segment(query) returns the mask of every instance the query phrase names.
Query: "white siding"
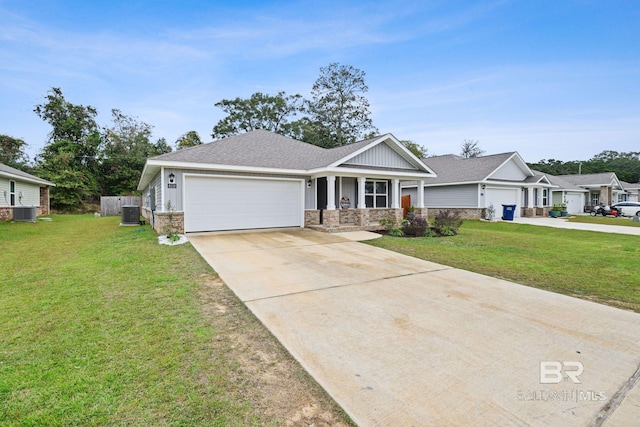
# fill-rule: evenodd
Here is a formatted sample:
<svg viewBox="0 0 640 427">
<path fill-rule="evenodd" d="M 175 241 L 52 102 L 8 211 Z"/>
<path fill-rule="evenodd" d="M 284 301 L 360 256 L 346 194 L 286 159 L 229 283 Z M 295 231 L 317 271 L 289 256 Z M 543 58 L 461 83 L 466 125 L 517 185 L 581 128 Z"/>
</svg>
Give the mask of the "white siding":
<svg viewBox="0 0 640 427">
<path fill-rule="evenodd" d="M 40 188 L 38 185 L 14 180 L 15 184 L 15 206 L 40 206 Z M 0 181 L 0 207 L 6 207 L 10 206 L 10 179 L 1 178 Z M 20 193 L 22 193 L 22 198 L 20 198 Z"/>
<path fill-rule="evenodd" d="M 478 186 L 475 184 L 464 185 L 435 187 L 425 187 L 424 203 L 426 207 L 457 208 L 455 207 L 464 208 L 466 207 L 473 208 L 478 208 Z M 413 204 L 413 196 L 412 201 Z"/>
<path fill-rule="evenodd" d="M 375 146 L 344 163 L 346 165 L 352 165 L 373 166 L 416 170 L 418 169 L 385 143 L 381 143 Z"/>
<path fill-rule="evenodd" d="M 516 181 L 521 181 L 526 180 L 527 176 L 513 159 L 512 159 L 497 169 L 494 173 L 490 175 L 489 179 L 507 180 Z"/>
</svg>

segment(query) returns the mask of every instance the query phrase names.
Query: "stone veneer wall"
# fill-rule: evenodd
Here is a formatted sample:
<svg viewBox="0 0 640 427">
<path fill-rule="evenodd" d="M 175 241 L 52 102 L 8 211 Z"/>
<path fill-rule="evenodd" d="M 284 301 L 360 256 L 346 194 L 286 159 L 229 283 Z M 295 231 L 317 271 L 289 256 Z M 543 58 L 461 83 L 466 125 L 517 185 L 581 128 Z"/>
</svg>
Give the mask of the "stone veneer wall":
<svg viewBox="0 0 640 427">
<path fill-rule="evenodd" d="M 153 226 L 154 230 L 160 234 L 165 233 L 165 228 L 169 223 L 169 212 L 161 212 L 155 211 L 153 214 Z M 174 230 L 179 234 L 184 234 L 184 212 L 172 212 L 172 219 Z M 141 208 L 141 215 L 150 223 L 152 222 L 151 215 L 152 215 L 151 211 L 147 208 Z"/>
<path fill-rule="evenodd" d="M 483 208 L 429 208 L 429 215 L 433 217 L 437 215 L 441 211 L 447 210 L 459 212 L 462 219 L 474 220 L 481 219 L 482 212 Z M 498 213 L 497 209 L 495 213 L 495 218 L 499 218 L 503 215 L 501 209 Z"/>
<path fill-rule="evenodd" d="M 304 222 L 305 226 L 314 225 L 319 225 L 320 223 L 320 211 L 318 210 L 305 210 L 304 215 L 305 215 L 304 220 Z"/>
<path fill-rule="evenodd" d="M 339 212 L 339 223 L 342 224 L 356 224 L 358 220 L 359 216 L 357 213 L 357 209 L 340 209 Z"/>
<path fill-rule="evenodd" d="M 40 204 L 38 212 L 38 215 L 50 215 L 50 189 L 47 185 L 46 187 L 40 187 Z"/>
<path fill-rule="evenodd" d="M 402 218 L 403 212 L 402 208 L 395 209 L 393 208 L 389 208 L 385 209 L 381 208 L 374 209 L 369 209 L 369 222 L 376 222 L 383 218 L 395 217 L 399 219 Z"/>
<path fill-rule="evenodd" d="M 13 208 L 11 207 L 0 207 L 0 221 L 9 221 L 13 219 Z"/>
</svg>

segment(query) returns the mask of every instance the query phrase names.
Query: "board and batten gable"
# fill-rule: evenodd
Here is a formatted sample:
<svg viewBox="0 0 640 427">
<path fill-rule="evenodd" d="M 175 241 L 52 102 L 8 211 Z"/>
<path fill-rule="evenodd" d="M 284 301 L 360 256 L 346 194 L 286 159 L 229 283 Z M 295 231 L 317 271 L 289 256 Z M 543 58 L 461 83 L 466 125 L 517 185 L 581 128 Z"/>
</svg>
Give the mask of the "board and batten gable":
<svg viewBox="0 0 640 427">
<path fill-rule="evenodd" d="M 40 185 L 29 183 L 18 180 L 13 180 L 4 178 L 0 178 L 0 207 L 11 207 L 11 181 L 15 182 L 14 194 L 15 194 L 15 206 L 40 206 Z"/>
<path fill-rule="evenodd" d="M 516 162 L 513 158 L 506 162 L 497 169 L 490 175 L 486 178 L 489 179 L 497 180 L 516 181 L 524 181 L 528 176 Z"/>
<path fill-rule="evenodd" d="M 368 166 L 389 168 L 417 170 L 417 167 L 412 164 L 386 143 L 380 143 L 363 152 L 343 163 L 344 166 L 354 165 L 359 166 Z"/>
</svg>

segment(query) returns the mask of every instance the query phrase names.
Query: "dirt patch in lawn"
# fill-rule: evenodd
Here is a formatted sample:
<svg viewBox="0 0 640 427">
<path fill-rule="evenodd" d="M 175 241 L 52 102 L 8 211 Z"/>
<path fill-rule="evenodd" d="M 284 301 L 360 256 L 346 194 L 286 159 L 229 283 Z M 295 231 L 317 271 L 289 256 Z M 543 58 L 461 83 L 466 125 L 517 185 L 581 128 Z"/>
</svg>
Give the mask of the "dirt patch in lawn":
<svg viewBox="0 0 640 427">
<path fill-rule="evenodd" d="M 215 344 L 225 356 L 234 390 L 227 390 L 240 401 L 245 402 L 251 409 L 247 415 L 246 424 L 272 424 L 292 426 L 345 426 L 352 425 L 347 416 L 324 391 L 289 354 L 284 348 L 216 275 L 203 276 L 204 282 L 200 292 L 203 312 L 216 332 Z"/>
</svg>

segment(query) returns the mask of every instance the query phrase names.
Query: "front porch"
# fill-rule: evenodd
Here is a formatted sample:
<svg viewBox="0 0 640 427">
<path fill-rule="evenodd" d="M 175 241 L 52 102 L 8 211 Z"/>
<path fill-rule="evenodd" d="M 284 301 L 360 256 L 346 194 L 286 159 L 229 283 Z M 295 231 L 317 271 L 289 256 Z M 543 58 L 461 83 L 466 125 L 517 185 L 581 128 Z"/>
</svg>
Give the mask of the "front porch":
<svg viewBox="0 0 640 427">
<path fill-rule="evenodd" d="M 305 227 L 324 232 L 371 231 L 378 231 L 386 228 L 380 224 L 380 219 L 387 218 L 400 220 L 404 217 L 403 212 L 403 208 L 368 208 L 360 209 L 343 208 L 331 210 L 305 210 Z M 413 212 L 415 216 L 427 217 L 427 208 L 414 208 Z"/>
</svg>

